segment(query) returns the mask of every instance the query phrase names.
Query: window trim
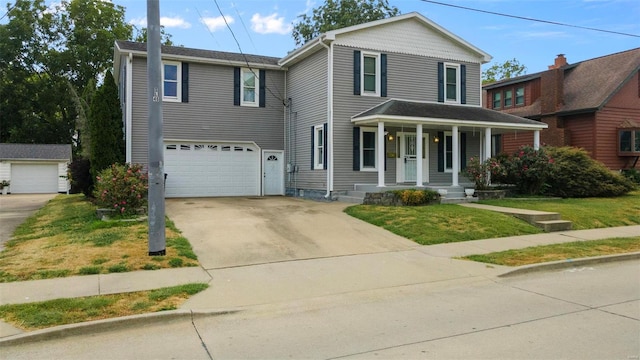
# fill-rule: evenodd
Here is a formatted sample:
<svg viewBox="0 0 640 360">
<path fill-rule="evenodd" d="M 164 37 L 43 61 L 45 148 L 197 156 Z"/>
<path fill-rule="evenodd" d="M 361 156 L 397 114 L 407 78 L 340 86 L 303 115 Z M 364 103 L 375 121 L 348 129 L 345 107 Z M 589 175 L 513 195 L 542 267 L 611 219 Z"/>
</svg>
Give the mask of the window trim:
<svg viewBox="0 0 640 360">
<path fill-rule="evenodd" d="M 502 107 L 502 91 L 494 91 L 492 95 L 492 108 L 495 109 L 501 109 Z"/>
<path fill-rule="evenodd" d="M 640 156 L 640 128 L 619 128 L 617 132 L 617 150 L 618 156 Z M 630 133 L 629 143 L 630 149 L 629 151 L 624 151 L 621 149 L 622 143 L 622 134 L 626 132 Z M 637 147 L 638 151 L 635 150 Z"/>
<path fill-rule="evenodd" d="M 314 154 L 314 170 L 320 170 L 324 169 L 324 151 L 326 151 L 326 145 L 324 141 L 325 139 L 324 129 L 324 125 L 315 125 L 314 128 L 314 146 L 313 150 Z M 322 149 L 322 154 L 320 153 L 320 149 Z M 322 145 L 318 145 L 321 143 L 322 141 Z"/>
<path fill-rule="evenodd" d="M 505 89 L 503 92 L 503 100 L 504 108 L 509 108 L 513 107 L 513 92 L 514 94 L 513 88 L 509 88 L 511 89 Z M 508 92 L 510 96 L 508 97 L 507 98 L 507 94 Z M 507 101 L 511 102 L 509 103 L 511 104 L 507 104 Z"/>
<path fill-rule="evenodd" d="M 162 100 L 168 102 L 182 102 L 182 62 L 164 60 L 162 62 Z M 165 78 L 165 66 L 167 65 L 176 66 L 176 81 L 175 79 L 176 87 L 176 96 L 167 96 L 164 92 L 164 85 L 167 80 Z M 174 79 L 169 81 L 174 82 Z"/>
<path fill-rule="evenodd" d="M 378 130 L 376 127 L 360 127 L 360 142 L 359 146 L 360 156 L 360 171 L 377 171 L 377 167 L 378 151 L 379 151 L 377 142 Z M 367 132 L 374 133 L 374 167 L 365 167 L 364 162 L 365 162 L 364 153 L 365 150 L 364 145 L 364 133 Z"/>
<path fill-rule="evenodd" d="M 444 63 L 444 69 L 443 73 L 444 83 L 444 102 L 448 103 L 461 104 L 461 65 L 454 63 Z M 450 68 L 454 68 L 456 71 L 456 79 L 455 83 L 456 89 L 456 99 L 454 100 L 449 99 L 447 95 L 448 94 L 447 87 L 448 86 L 447 71 Z"/>
<path fill-rule="evenodd" d="M 514 87 L 514 107 L 520 106 L 524 106 L 525 104 L 525 86 Z M 521 89 L 522 91 L 522 95 L 520 96 L 518 96 L 518 90 Z M 521 103 L 518 103 L 518 98 L 521 98 Z"/>
<path fill-rule="evenodd" d="M 260 102 L 259 98 L 260 98 L 259 90 L 260 86 L 260 78 L 256 71 L 249 68 L 240 68 L 240 106 L 255 107 L 259 107 Z M 255 80 L 255 84 L 253 89 L 254 93 L 254 101 L 246 101 L 244 98 L 244 92 L 245 88 L 244 81 L 244 77 L 245 73 L 249 73 L 253 75 Z"/>
<path fill-rule="evenodd" d="M 372 52 L 362 51 L 361 54 L 360 78 L 361 96 L 373 96 L 380 97 L 381 91 L 381 54 L 376 52 Z M 366 57 L 375 58 L 375 91 L 367 91 L 365 88 L 365 59 Z"/>
</svg>

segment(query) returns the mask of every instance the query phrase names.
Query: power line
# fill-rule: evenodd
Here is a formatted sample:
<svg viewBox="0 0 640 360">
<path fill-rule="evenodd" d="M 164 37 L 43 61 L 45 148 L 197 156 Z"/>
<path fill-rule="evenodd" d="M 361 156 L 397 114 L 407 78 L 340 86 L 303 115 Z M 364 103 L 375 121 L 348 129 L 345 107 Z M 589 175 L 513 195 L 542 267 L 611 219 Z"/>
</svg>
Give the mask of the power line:
<svg viewBox="0 0 640 360">
<path fill-rule="evenodd" d="M 255 44 L 244 22 L 240 13 L 234 3 L 231 3 L 231 4 L 235 11 L 244 29 L 247 34 L 252 45 L 255 51 L 256 47 Z"/>
<path fill-rule="evenodd" d="M 434 4 L 456 8 L 472 11 L 494 15 L 518 19 L 549 24 L 568 27 L 600 32 L 615 34 L 620 35 L 640 38 L 640 35 L 633 34 L 614 31 L 601 29 L 569 24 L 546 20 L 537 19 L 533 18 L 520 16 L 501 13 L 478 9 L 472 8 L 429 0 L 421 0 L 421 1 Z"/>
</svg>

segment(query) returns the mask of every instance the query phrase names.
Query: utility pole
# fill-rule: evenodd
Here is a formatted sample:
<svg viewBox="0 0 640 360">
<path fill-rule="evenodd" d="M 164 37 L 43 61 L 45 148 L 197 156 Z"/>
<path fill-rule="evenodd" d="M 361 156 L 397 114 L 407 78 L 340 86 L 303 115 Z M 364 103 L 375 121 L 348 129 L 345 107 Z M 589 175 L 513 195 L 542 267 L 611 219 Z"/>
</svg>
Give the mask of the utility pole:
<svg viewBox="0 0 640 360">
<path fill-rule="evenodd" d="M 149 176 L 148 183 L 148 226 L 149 230 L 148 237 L 148 256 L 166 255 L 165 220 L 164 177 L 163 136 L 162 127 L 163 123 L 162 106 L 163 89 L 162 84 L 160 22 L 159 0 L 147 0 L 147 62 L 148 84 L 148 172 Z"/>
</svg>

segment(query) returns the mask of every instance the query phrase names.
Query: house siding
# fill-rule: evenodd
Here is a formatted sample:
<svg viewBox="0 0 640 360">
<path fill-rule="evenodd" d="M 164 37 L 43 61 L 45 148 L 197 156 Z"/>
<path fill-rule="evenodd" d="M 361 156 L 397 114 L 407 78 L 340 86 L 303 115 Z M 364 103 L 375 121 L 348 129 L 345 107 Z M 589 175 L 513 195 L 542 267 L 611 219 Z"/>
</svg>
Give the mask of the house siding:
<svg viewBox="0 0 640 360">
<path fill-rule="evenodd" d="M 640 111 L 632 109 L 611 108 L 606 107 L 596 114 L 596 127 L 594 133 L 597 134 L 596 139 L 596 145 L 598 152 L 595 156 L 596 160 L 600 161 L 613 170 L 617 170 L 629 167 L 635 158 L 631 157 L 621 157 L 617 155 L 618 139 L 618 126 L 626 120 L 631 119 L 637 120 L 640 119 Z M 636 164 L 636 168 L 640 168 L 640 164 Z"/>
<path fill-rule="evenodd" d="M 270 91 L 266 91 L 266 108 L 233 106 L 233 75 L 234 67 L 194 63 L 189 63 L 189 103 L 163 101 L 163 138 L 168 139 L 209 141 L 254 142 L 263 149 L 284 150 L 283 106 L 284 92 L 284 71 L 266 70 L 266 84 Z M 132 128 L 132 162 L 147 163 L 147 86 L 146 59 L 138 57 L 133 59 L 133 79 L 134 87 L 132 97 L 132 116 L 134 120 Z"/>
<path fill-rule="evenodd" d="M 436 102 L 438 93 L 437 72 L 437 63 L 445 60 L 412 55 L 393 53 L 387 53 L 387 97 L 362 96 L 353 94 L 353 50 L 369 51 L 369 49 L 358 49 L 342 46 L 334 46 L 334 191 L 342 192 L 353 189 L 353 184 L 377 184 L 377 172 L 353 171 L 353 145 L 351 117 L 391 98 Z M 465 63 L 467 67 L 467 104 L 481 106 L 481 88 L 472 84 L 480 84 L 480 64 Z M 430 183 L 451 181 L 451 174 L 437 173 L 437 146 L 430 140 L 429 145 Z M 386 157 L 385 183 L 390 184 L 396 183 L 396 159 Z M 390 141 L 386 139 L 386 151 L 399 153 L 397 140 Z M 388 125 L 386 129 L 395 135 L 395 131 L 415 131 L 415 127 L 402 129 Z M 423 132 L 428 132 L 432 138 L 437 131 L 424 127 Z"/>
<path fill-rule="evenodd" d="M 289 173 L 286 180 L 288 190 L 301 189 L 326 190 L 327 184 L 327 175 L 326 170 L 311 170 L 311 127 L 324 124 L 328 121 L 327 112 L 327 50 L 321 50 L 303 61 L 289 68 L 287 74 L 287 91 L 291 99 L 290 108 L 287 116 L 291 116 L 291 121 L 287 121 L 286 126 L 292 126 L 291 138 L 285 139 L 290 146 L 287 162 L 297 165 L 298 172 Z"/>
</svg>

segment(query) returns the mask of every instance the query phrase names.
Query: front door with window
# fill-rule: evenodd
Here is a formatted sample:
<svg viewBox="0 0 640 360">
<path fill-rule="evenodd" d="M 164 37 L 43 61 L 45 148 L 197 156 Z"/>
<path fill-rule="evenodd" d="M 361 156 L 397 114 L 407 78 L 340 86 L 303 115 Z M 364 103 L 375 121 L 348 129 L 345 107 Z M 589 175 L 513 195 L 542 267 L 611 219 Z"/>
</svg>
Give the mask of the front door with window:
<svg viewBox="0 0 640 360">
<path fill-rule="evenodd" d="M 423 173 L 422 178 L 423 182 L 428 182 L 428 155 L 428 142 L 424 141 L 429 137 L 428 133 L 423 133 L 423 153 L 421 157 L 417 152 L 417 135 L 414 133 L 398 133 L 397 136 L 400 155 L 398 159 L 398 163 L 397 182 L 402 183 L 412 182 L 415 183 L 417 179 L 417 161 L 423 161 Z"/>
<path fill-rule="evenodd" d="M 263 151 L 263 195 L 284 195 L 284 151 Z"/>
</svg>

